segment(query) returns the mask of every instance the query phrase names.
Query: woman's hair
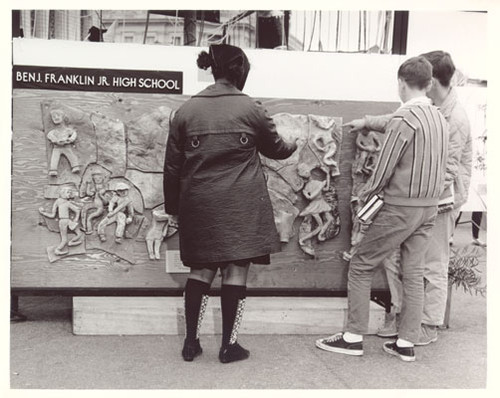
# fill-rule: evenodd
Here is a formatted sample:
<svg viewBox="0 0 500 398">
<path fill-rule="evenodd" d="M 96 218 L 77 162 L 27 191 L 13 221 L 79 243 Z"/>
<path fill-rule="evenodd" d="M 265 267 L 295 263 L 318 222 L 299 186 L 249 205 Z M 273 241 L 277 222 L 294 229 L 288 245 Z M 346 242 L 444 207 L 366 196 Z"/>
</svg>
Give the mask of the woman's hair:
<svg viewBox="0 0 500 398">
<path fill-rule="evenodd" d="M 213 75 L 215 79 L 222 78 L 226 78 L 237 87 L 241 90 L 243 88 L 250 66 L 247 57 L 241 49 L 237 47 L 228 45 L 212 45 L 210 48 L 210 53 L 203 51 L 199 53 L 197 60 L 197 66 L 201 69 L 207 70 L 210 66 Z"/>
<path fill-rule="evenodd" d="M 206 70 L 207 69 L 212 66 L 213 60 L 211 56 L 205 51 L 203 51 L 198 55 L 197 64 L 198 68 Z"/>
</svg>

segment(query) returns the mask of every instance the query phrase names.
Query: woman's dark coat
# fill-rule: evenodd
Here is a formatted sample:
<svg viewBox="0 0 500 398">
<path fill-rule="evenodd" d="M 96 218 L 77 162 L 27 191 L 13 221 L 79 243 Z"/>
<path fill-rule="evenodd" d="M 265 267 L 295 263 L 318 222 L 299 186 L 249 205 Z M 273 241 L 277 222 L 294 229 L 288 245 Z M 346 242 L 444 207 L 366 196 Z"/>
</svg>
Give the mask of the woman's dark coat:
<svg viewBox="0 0 500 398">
<path fill-rule="evenodd" d="M 256 257 L 279 251 L 280 244 L 273 216 L 273 212 L 258 152 L 269 158 L 282 159 L 289 157 L 296 148 L 295 144 L 285 143 L 277 134 L 275 125 L 263 107 L 230 84 L 216 83 L 191 98 L 176 113 L 171 124 L 167 145 L 164 170 L 164 196 L 166 213 L 178 215 L 181 259 L 186 264 L 194 263 L 223 262 Z"/>
</svg>

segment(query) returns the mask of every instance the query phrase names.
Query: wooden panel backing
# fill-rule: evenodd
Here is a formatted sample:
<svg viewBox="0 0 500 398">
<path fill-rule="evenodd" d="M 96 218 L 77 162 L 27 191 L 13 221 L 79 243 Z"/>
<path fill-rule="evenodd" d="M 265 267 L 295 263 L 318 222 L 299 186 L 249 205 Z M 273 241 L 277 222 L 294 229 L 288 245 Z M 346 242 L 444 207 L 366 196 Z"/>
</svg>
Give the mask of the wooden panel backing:
<svg viewBox="0 0 500 398">
<path fill-rule="evenodd" d="M 164 252 L 161 260 L 149 260 L 145 242 L 134 242 L 132 247 L 137 263 L 132 264 L 103 252 L 93 251 L 83 255 L 77 255 L 49 263 L 46 248 L 59 243 L 59 235 L 40 225 L 39 207 L 50 203 L 43 195 L 47 180 L 47 158 L 40 103 L 49 100 L 58 100 L 67 105 L 91 112 L 110 107 L 135 105 L 135 111 L 150 110 L 164 105 L 175 110 L 186 100 L 186 96 L 171 96 L 155 94 L 122 94 L 79 92 L 64 92 L 45 90 L 15 90 L 13 96 L 13 152 L 12 175 L 12 244 L 11 287 L 19 288 L 183 288 L 187 274 L 168 274 L 165 269 Z M 342 252 L 349 249 L 351 222 L 349 203 L 351 188 L 351 169 L 355 148 L 355 136 L 344 130 L 340 159 L 340 175 L 335 183 L 338 192 L 341 223 L 341 232 L 337 237 L 317 247 L 317 258 L 313 260 L 299 250 L 296 234 L 288 244 L 284 244 L 282 252 L 272 256 L 272 264 L 268 266 L 255 265 L 250 268 L 248 287 L 262 288 L 336 290 L 346 291 L 347 262 L 342 259 Z M 398 106 L 394 103 L 359 102 L 353 101 L 317 101 L 293 99 L 262 99 L 264 104 L 271 114 L 286 112 L 294 114 L 311 114 L 342 117 L 344 122 L 370 114 L 383 114 L 391 112 Z M 373 288 L 382 289 L 387 287 L 383 272 L 377 272 L 373 282 Z M 178 248 L 177 236 L 168 239 L 169 248 Z M 218 286 L 220 278 L 216 278 L 214 286 Z"/>
</svg>

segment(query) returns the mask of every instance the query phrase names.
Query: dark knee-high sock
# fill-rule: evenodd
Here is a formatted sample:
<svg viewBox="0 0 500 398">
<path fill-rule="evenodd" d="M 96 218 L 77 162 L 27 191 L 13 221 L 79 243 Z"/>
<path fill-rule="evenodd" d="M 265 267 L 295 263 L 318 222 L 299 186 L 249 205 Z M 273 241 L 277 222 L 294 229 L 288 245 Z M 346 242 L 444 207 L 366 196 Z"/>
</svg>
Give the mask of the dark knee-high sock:
<svg viewBox="0 0 500 398">
<path fill-rule="evenodd" d="M 223 329 L 222 340 L 222 346 L 226 346 L 229 344 L 234 344 L 237 339 L 238 330 L 240 325 L 245 303 L 246 295 L 246 286 L 228 285 L 223 284 L 221 288 L 221 304 Z"/>
<path fill-rule="evenodd" d="M 186 340 L 193 341 L 199 338 L 199 330 L 205 311 L 209 296 L 208 295 L 210 287 L 210 284 L 194 279 L 188 279 L 186 283 L 184 295 L 185 314 L 186 326 Z"/>
</svg>

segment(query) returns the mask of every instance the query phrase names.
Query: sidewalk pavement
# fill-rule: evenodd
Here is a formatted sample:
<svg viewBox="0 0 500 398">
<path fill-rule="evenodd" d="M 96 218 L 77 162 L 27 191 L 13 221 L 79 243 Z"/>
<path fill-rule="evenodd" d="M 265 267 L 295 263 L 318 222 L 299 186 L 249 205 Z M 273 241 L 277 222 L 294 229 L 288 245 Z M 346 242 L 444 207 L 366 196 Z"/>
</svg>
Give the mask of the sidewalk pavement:
<svg viewBox="0 0 500 398">
<path fill-rule="evenodd" d="M 20 311 L 29 318 L 27 322 L 11 323 L 10 377 L 11 389 L 237 389 L 486 389 L 487 359 L 486 328 L 486 298 L 469 294 L 453 288 L 450 328 L 440 331 L 438 341 L 426 347 L 416 347 L 417 362 L 407 363 L 383 352 L 382 343 L 386 340 L 375 336 L 365 336 L 363 357 L 354 357 L 322 351 L 315 347 L 315 339 L 326 336 L 306 335 L 239 335 L 239 342 L 251 351 L 249 360 L 228 364 L 220 364 L 217 358 L 221 335 L 201 335 L 203 354 L 190 363 L 182 361 L 180 353 L 184 336 L 77 336 L 72 334 L 71 311 L 71 297 L 20 297 Z M 459 225 L 455 241 L 456 246 L 470 241 L 470 225 Z M 486 277 L 485 257 L 481 264 L 483 281 Z"/>
</svg>

